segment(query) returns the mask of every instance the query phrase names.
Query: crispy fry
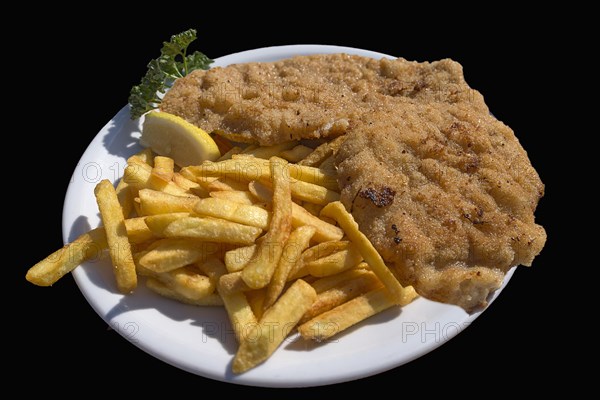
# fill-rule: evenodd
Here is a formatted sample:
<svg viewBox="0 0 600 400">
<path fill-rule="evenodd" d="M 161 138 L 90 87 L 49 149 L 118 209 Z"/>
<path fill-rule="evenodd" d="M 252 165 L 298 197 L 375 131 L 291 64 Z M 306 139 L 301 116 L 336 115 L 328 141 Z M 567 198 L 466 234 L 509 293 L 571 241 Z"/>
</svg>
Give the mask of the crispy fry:
<svg viewBox="0 0 600 400">
<path fill-rule="evenodd" d="M 159 191 L 148 189 L 141 189 L 138 194 L 140 202 L 140 212 L 144 215 L 151 215 L 171 213 L 182 212 L 191 212 L 196 204 L 200 199 L 196 196 L 190 194 L 182 195 L 174 195 Z"/>
<path fill-rule="evenodd" d="M 217 252 L 217 248 L 216 244 L 200 242 L 195 240 L 175 238 L 168 238 L 158 240 L 149 248 L 147 252 L 139 261 L 140 265 L 156 273 L 161 273 L 171 271 L 207 258 L 208 256 Z"/>
<path fill-rule="evenodd" d="M 216 161 L 222 161 L 231 159 L 231 158 L 234 154 L 238 154 L 241 153 L 243 149 L 242 148 L 238 146 L 234 146 L 226 152 L 221 154 L 223 155 Z"/>
<path fill-rule="evenodd" d="M 383 287 L 364 294 L 334 308 L 306 322 L 298 327 L 298 331 L 304 339 L 311 339 L 320 342 L 326 340 L 361 321 L 386 309 L 396 305 L 396 300 L 386 288 Z M 405 289 L 405 299 L 410 303 L 417 295 L 412 286 L 408 286 Z"/>
<path fill-rule="evenodd" d="M 179 294 L 157 279 L 150 277 L 148 277 L 146 281 L 146 286 L 154 292 L 164 297 L 184 303 L 197 306 L 223 306 L 223 301 L 219 295 L 214 293 L 205 297 L 195 300 L 191 300 Z"/>
<path fill-rule="evenodd" d="M 173 173 L 173 182 L 178 186 L 186 191 L 186 193 L 192 194 L 202 198 L 208 197 L 209 193 L 203 186 L 196 182 L 186 178 L 179 172 Z"/>
<path fill-rule="evenodd" d="M 345 139 L 345 136 L 340 136 L 329 142 L 326 142 L 319 146 L 310 154 L 305 158 L 297 163 L 301 165 L 312 166 L 316 166 L 320 164 L 327 158 L 336 152 L 339 148 Z"/>
<path fill-rule="evenodd" d="M 174 213 L 168 213 L 164 214 L 152 215 L 144 217 L 144 221 L 147 227 L 152 233 L 158 237 L 165 237 L 164 231 L 170 223 L 181 218 L 188 217 L 192 214 L 186 212 L 178 212 Z"/>
<path fill-rule="evenodd" d="M 120 179 L 117 185 L 116 190 L 118 201 L 121 206 L 124 217 L 127 218 L 131 213 L 134 207 L 133 203 L 134 195 L 131 187 L 124 179 Z"/>
<path fill-rule="evenodd" d="M 264 304 L 266 293 L 266 287 L 261 289 L 245 291 L 244 293 L 249 304 L 255 316 L 258 320 L 263 317 L 264 309 L 263 304 Z"/>
<path fill-rule="evenodd" d="M 296 144 L 296 142 L 292 141 L 290 142 L 286 142 L 270 146 L 261 146 L 249 148 L 243 151 L 243 154 L 253 156 L 257 158 L 268 159 L 274 156 L 278 156 L 280 152 L 293 148 Z"/>
<path fill-rule="evenodd" d="M 170 182 L 165 185 L 155 186 L 150 178 L 152 169 L 149 165 L 134 158 L 132 160 L 125 169 L 123 178 L 127 184 L 138 190 L 146 188 L 163 191 L 163 192 L 175 195 L 187 195 L 186 191 L 173 182 Z"/>
<path fill-rule="evenodd" d="M 115 189 L 110 181 L 106 180 L 102 180 L 96 187 L 94 192 L 97 200 L 98 206 L 105 229 L 109 252 L 112 262 L 118 289 L 123 293 L 128 293 L 134 290 L 137 285 L 137 277 L 131 251 L 131 247 L 127 235 L 127 231 L 121 206 L 120 206 Z"/>
<path fill-rule="evenodd" d="M 316 298 L 316 293 L 312 287 L 302 280 L 297 280 L 279 299 L 274 305 L 265 311 L 258 325 L 253 325 L 241 342 L 233 362 L 232 369 L 234 373 L 242 373 L 265 361 L 279 346 L 304 314 L 310 307 Z"/>
<path fill-rule="evenodd" d="M 301 258 L 294 266 L 289 274 L 288 280 L 296 279 L 309 274 L 308 270 L 306 267 L 307 264 L 320 258 L 329 256 L 335 252 L 343 250 L 347 248 L 350 242 L 346 241 L 339 241 L 335 240 L 333 241 L 328 241 L 320 243 L 304 251 Z"/>
<path fill-rule="evenodd" d="M 240 247 L 229 251 L 225 253 L 224 261 L 228 272 L 234 272 L 241 271 L 255 255 L 258 247 L 256 244 L 253 244 L 249 246 Z"/>
<path fill-rule="evenodd" d="M 215 286 L 215 289 L 219 283 L 220 277 L 227 273 L 225 266 L 221 260 L 215 257 L 209 257 L 208 259 L 198 264 L 198 268 L 208 277 Z"/>
<path fill-rule="evenodd" d="M 149 228 L 146 223 L 144 217 L 137 217 L 124 220 L 129 242 L 133 244 L 139 244 L 157 237 Z"/>
<path fill-rule="evenodd" d="M 337 182 L 337 177 L 336 172 L 323 169 L 295 164 L 289 164 L 288 168 L 289 170 L 289 176 L 300 181 L 313 184 L 324 187 L 333 191 L 339 192 L 339 186 Z"/>
<path fill-rule="evenodd" d="M 307 202 L 303 202 L 301 206 L 307 211 L 314 216 L 318 218 L 321 210 L 322 210 L 323 206 L 312 203 Z"/>
<path fill-rule="evenodd" d="M 213 177 L 219 177 L 217 178 L 227 177 L 239 182 L 247 182 L 261 178 L 269 179 L 271 175 L 269 165 L 269 161 L 250 156 L 246 156 L 234 155 L 232 159 L 216 162 L 205 161 L 200 166 L 190 166 L 186 169 L 198 178 Z"/>
<path fill-rule="evenodd" d="M 227 139 L 219 135 L 214 133 L 210 133 L 210 136 L 213 140 L 217 146 L 220 154 L 225 154 L 230 151 L 234 147 L 232 143 Z"/>
<path fill-rule="evenodd" d="M 368 264 L 364 263 L 360 263 L 358 267 L 342 272 L 338 274 L 325 277 L 318 279 L 310 284 L 312 285 L 318 295 L 319 294 L 337 286 L 341 285 L 346 281 L 360 277 L 368 273 L 373 273 L 368 268 Z"/>
<path fill-rule="evenodd" d="M 341 250 L 332 254 L 304 264 L 311 276 L 322 277 L 336 274 L 349 269 L 359 264 L 364 259 L 355 245 L 350 245 L 347 249 Z"/>
<path fill-rule="evenodd" d="M 342 228 L 348 237 L 357 247 L 364 259 L 370 266 L 373 271 L 378 277 L 390 292 L 395 302 L 400 305 L 408 304 L 413 299 L 411 291 L 405 291 L 401 284 L 397 280 L 385 264 L 381 256 L 373 246 L 365 235 L 360 231 L 358 226 L 351 214 L 347 212 L 345 208 L 341 202 L 336 202 L 326 205 L 320 214 L 335 219 Z"/>
<path fill-rule="evenodd" d="M 340 195 L 339 193 L 322 186 L 303 181 L 290 177 L 287 178 L 290 182 L 292 197 L 296 200 L 304 201 L 320 205 L 325 205 L 340 200 Z M 267 177 L 262 177 L 258 179 L 263 185 L 271 186 L 271 180 Z"/>
<path fill-rule="evenodd" d="M 310 240 L 314 234 L 316 230 L 313 226 L 302 226 L 291 232 L 288 239 L 285 244 L 282 255 L 276 268 L 271 281 L 267 287 L 266 297 L 263 306 L 265 309 L 273 305 L 283 290 L 286 283 L 290 271 L 295 264 L 300 258 L 302 253 L 309 245 Z"/>
<path fill-rule="evenodd" d="M 269 229 L 259 247 L 256 256 L 252 258 L 246 267 L 242 270 L 242 278 L 248 286 L 254 289 L 258 289 L 268 285 L 281 256 L 283 249 L 283 245 L 289 236 L 291 229 L 291 211 L 292 205 L 290 187 L 290 183 L 284 174 L 284 169 L 287 161 L 281 159 L 273 156 L 270 160 L 270 168 L 273 179 L 273 184 L 272 215 Z"/>
<path fill-rule="evenodd" d="M 191 238 L 208 241 L 246 245 L 252 244 L 261 233 L 262 229 L 221 219 L 206 217 L 207 218 L 193 217 L 185 217 L 176 220 L 169 224 L 163 232 L 166 237 L 174 237 Z"/>
<path fill-rule="evenodd" d="M 255 200 L 253 196 L 250 192 L 246 190 L 242 191 L 234 190 L 228 191 L 213 191 L 209 193 L 210 197 L 217 199 L 224 199 L 239 203 L 239 204 L 252 205 L 254 204 Z"/>
<path fill-rule="evenodd" d="M 83 234 L 73 241 L 50 255 L 30 268 L 27 273 L 25 278 L 30 282 L 39 286 L 50 286 L 56 282 L 63 276 L 71 271 L 85 261 L 99 257 L 102 251 L 108 247 L 104 228 L 100 227 Z"/>
<path fill-rule="evenodd" d="M 242 181 L 242 182 L 237 181 L 234 179 L 227 177 L 223 177 L 219 178 L 216 178 L 206 185 L 207 189 L 212 192 L 213 191 L 242 191 L 247 189 L 247 183 Z"/>
<path fill-rule="evenodd" d="M 252 288 L 246 284 L 242 277 L 242 271 L 230 273 L 223 275 L 220 279 L 220 292 L 223 294 L 228 294 L 246 291 L 252 290 Z"/>
<path fill-rule="evenodd" d="M 264 209 L 257 206 L 240 204 L 240 203 L 225 199 L 209 198 L 196 201 L 193 211 L 200 216 L 206 216 L 225 219 L 226 220 L 260 228 L 264 230 L 268 227 L 270 218 L 269 212 Z"/>
<path fill-rule="evenodd" d="M 283 151 L 279 153 L 279 157 L 286 159 L 289 162 L 296 163 L 301 160 L 308 156 L 309 154 L 313 152 L 313 149 L 307 146 L 301 145 L 297 145 L 291 149 Z"/>
<path fill-rule="evenodd" d="M 151 167 L 153 167 L 153 162 L 155 155 L 152 150 L 151 148 L 147 147 L 145 148 L 144 148 L 140 151 L 127 159 L 127 163 L 134 162 L 141 162 L 147 164 Z"/>
<path fill-rule="evenodd" d="M 172 158 L 161 156 L 155 156 L 154 161 L 154 165 L 151 172 L 151 177 L 150 177 L 157 186 L 165 185 L 172 181 L 174 173 L 174 161 Z"/>
<path fill-rule="evenodd" d="M 243 292 L 240 292 L 223 294 L 221 285 L 219 283 L 218 291 L 222 298 L 231 324 L 234 330 L 238 343 L 243 343 L 248 333 L 252 332 L 252 328 L 258 325 L 257 320 Z M 224 274 L 220 281 L 226 276 Z"/>
<path fill-rule="evenodd" d="M 311 225 L 316 228 L 316 232 L 313 238 L 314 241 L 321 242 L 336 240 L 340 240 L 343 236 L 343 231 L 338 227 L 322 220 L 313 215 L 301 206 L 293 202 L 292 203 L 292 226 L 295 228 L 305 225 Z M 251 193 L 260 200 L 269 203 L 272 196 L 272 189 L 259 182 L 253 181 L 248 186 Z"/>
<path fill-rule="evenodd" d="M 364 271 L 366 272 L 355 278 L 344 281 L 338 285 L 318 294 L 317 298 L 311 307 L 303 316 L 299 323 L 301 324 L 315 317 L 340 305 L 369 291 L 374 290 L 383 286 L 374 273 L 368 271 Z"/>
<path fill-rule="evenodd" d="M 139 273 L 156 279 L 160 281 L 172 290 L 181 296 L 191 301 L 195 301 L 208 296 L 214 292 L 216 287 L 215 283 L 207 276 L 199 274 L 195 267 L 187 266 L 160 273 L 156 273 L 140 264 L 141 269 L 137 269 Z"/>
</svg>

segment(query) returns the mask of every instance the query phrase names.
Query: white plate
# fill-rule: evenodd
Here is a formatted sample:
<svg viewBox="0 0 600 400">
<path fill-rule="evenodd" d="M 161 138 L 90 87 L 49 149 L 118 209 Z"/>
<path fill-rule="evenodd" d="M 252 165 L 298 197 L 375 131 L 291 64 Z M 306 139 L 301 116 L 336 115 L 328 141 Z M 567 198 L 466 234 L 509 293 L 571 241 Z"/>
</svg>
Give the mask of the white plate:
<svg viewBox="0 0 600 400">
<path fill-rule="evenodd" d="M 421 298 L 401 310 L 393 309 L 378 315 L 338 336 L 328 343 L 317 345 L 305 342 L 294 336 L 286 341 L 265 363 L 239 377 L 230 373 L 231 363 L 237 345 L 225 311 L 220 308 L 202 308 L 184 305 L 158 296 L 148 291 L 142 283 L 133 295 L 125 296 L 118 293 L 108 260 L 93 260 L 82 265 L 73 272 L 74 278 L 85 297 L 100 316 L 124 337 L 148 353 L 179 368 L 208 378 L 240 384 L 273 387 L 317 386 L 347 381 L 379 373 L 404 364 L 434 349 L 450 339 L 471 323 L 479 314 L 468 315 L 459 307 L 432 302 Z M 98 211 L 93 192 L 95 185 L 102 179 L 116 181 L 122 176 L 127 157 L 140 150 L 137 140 L 140 130 L 139 121 L 131 122 L 127 105 L 99 132 L 86 150 L 75 170 L 66 195 L 63 217 L 63 240 L 67 243 L 91 228 L 99 225 Z M 272 61 L 298 55 L 342 52 L 377 58 L 392 57 L 381 53 L 345 47 L 310 45 L 297 45 L 265 48 L 233 54 L 217 59 L 214 66 L 223 66 L 234 63 L 261 61 Z M 511 278 L 512 270 L 506 278 L 505 283 Z"/>
</svg>

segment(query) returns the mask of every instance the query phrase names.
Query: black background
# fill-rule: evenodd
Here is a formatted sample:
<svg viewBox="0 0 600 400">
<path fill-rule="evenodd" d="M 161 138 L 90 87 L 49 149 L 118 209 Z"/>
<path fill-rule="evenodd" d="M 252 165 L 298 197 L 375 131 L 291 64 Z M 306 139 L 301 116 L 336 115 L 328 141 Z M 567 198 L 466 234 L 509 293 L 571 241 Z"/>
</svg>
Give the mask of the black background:
<svg viewBox="0 0 600 400">
<path fill-rule="evenodd" d="M 21 128 L 5 128 L 4 138 L 9 134 L 17 140 L 18 174 L 14 168 L 4 165 L 5 179 L 11 178 L 16 186 L 6 185 L 3 191 L 20 196 L 12 202 L 18 220 L 11 229 L 17 239 L 4 245 L 6 251 L 19 256 L 9 266 L 17 289 L 5 301 L 11 341 L 5 345 L 17 347 L 16 373 L 31 382 L 29 389 L 55 390 L 59 393 L 76 392 L 71 383 L 77 381 L 95 394 L 130 395 L 152 391 L 153 385 L 198 391 L 216 389 L 228 394 L 283 394 L 276 390 L 238 386 L 209 380 L 177 369 L 144 353 L 112 330 L 89 306 L 69 275 L 50 288 L 37 288 L 23 280 L 27 268 L 62 246 L 61 231 L 62 206 L 70 177 L 83 151 L 98 132 L 126 103 L 130 87 L 138 83 L 148 61 L 157 56 L 162 42 L 175 33 L 194 27 L 200 32 L 196 48 L 214 58 L 234 52 L 266 46 L 290 44 L 331 44 L 362 48 L 421 61 L 450 57 L 462 63 L 468 83 L 483 93 L 493 113 L 514 129 L 548 189 L 536 212 L 538 222 L 546 227 L 549 237 L 546 247 L 531 268 L 520 267 L 498 300 L 465 331 L 441 347 L 415 361 L 379 375 L 344 384 L 284 392 L 284 396 L 339 394 L 339 390 L 375 390 L 385 384 L 423 395 L 437 392 L 447 396 L 468 392 L 476 382 L 492 393 L 512 392 L 517 387 L 533 390 L 547 378 L 533 378 L 553 369 L 553 356 L 562 346 L 548 348 L 548 333 L 571 329 L 558 323 L 548 293 L 553 268 L 558 264 L 556 219 L 551 209 L 557 192 L 547 153 L 552 138 L 546 135 L 548 127 L 543 125 L 549 109 L 532 105 L 546 101 L 542 92 L 548 83 L 537 61 L 548 56 L 547 47 L 553 39 L 551 32 L 529 26 L 530 17 L 516 13 L 492 18 L 483 12 L 478 18 L 445 15 L 435 20 L 416 12 L 399 13 L 381 9 L 373 17 L 358 11 L 352 17 L 324 16 L 313 10 L 283 17 L 240 18 L 245 12 L 234 6 L 220 14 L 193 12 L 184 9 L 157 11 L 150 17 L 136 14 L 109 13 L 90 8 L 77 17 L 53 17 L 40 24 L 23 21 L 23 28 L 32 39 L 18 44 L 25 67 L 6 82 L 15 94 L 10 108 L 23 116 Z M 128 387 L 115 383 L 131 382 Z M 6 40 L 19 39 L 9 35 Z"/>
</svg>

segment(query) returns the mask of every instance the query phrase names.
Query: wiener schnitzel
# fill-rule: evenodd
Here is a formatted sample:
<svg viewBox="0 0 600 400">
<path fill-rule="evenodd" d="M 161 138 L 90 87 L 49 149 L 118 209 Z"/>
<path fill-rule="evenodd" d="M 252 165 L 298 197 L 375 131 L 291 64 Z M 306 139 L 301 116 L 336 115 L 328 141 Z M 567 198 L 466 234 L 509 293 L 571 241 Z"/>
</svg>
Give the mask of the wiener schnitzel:
<svg viewBox="0 0 600 400">
<path fill-rule="evenodd" d="M 450 60 L 424 63 L 334 54 L 298 57 L 271 63 L 250 63 L 196 72 L 177 81 L 162 103 L 163 110 L 180 116 L 208 131 L 217 131 L 234 139 L 266 145 L 299 139 L 347 136 L 335 158 L 342 201 L 402 283 L 413 285 L 419 294 L 429 299 L 459 305 L 469 312 L 485 305 L 489 294 L 500 286 L 506 272 L 514 265 L 530 265 L 545 243 L 545 230 L 534 222 L 534 211 L 544 192 L 544 186 L 512 130 L 491 115 L 480 93 L 470 88 L 464 80 L 461 65 Z"/>
<path fill-rule="evenodd" d="M 477 109 L 486 109 L 481 96 L 465 84 L 460 65 L 450 60 L 444 60 L 432 63 L 417 63 L 404 60 L 374 59 L 344 54 L 330 54 L 311 56 L 300 56 L 276 62 L 236 64 L 224 68 L 218 67 L 208 70 L 196 70 L 184 78 L 177 80 L 172 88 L 165 96 L 161 105 L 161 110 L 180 116 L 209 132 L 216 131 L 234 140 L 269 145 L 292 140 L 336 136 L 344 134 L 352 121 L 399 98 L 409 98 L 419 102 L 427 103 L 432 101 L 452 102 L 470 100 Z"/>
</svg>

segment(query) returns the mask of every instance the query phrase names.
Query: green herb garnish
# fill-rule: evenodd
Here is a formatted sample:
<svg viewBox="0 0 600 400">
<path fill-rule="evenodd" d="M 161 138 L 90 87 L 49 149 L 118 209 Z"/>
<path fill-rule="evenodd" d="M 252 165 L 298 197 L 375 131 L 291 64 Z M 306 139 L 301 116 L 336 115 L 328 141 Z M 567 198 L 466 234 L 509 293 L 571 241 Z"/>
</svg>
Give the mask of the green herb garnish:
<svg viewBox="0 0 600 400">
<path fill-rule="evenodd" d="M 132 119 L 137 119 L 145 113 L 158 107 L 161 102 L 162 95 L 172 86 L 176 79 L 183 77 L 197 69 L 208 69 L 213 60 L 197 50 L 191 54 L 187 54 L 187 48 L 196 38 L 196 29 L 191 29 L 172 36 L 170 42 L 163 42 L 160 57 L 149 62 L 147 71 L 140 84 L 132 87 L 128 101 L 131 106 L 130 114 Z"/>
</svg>

